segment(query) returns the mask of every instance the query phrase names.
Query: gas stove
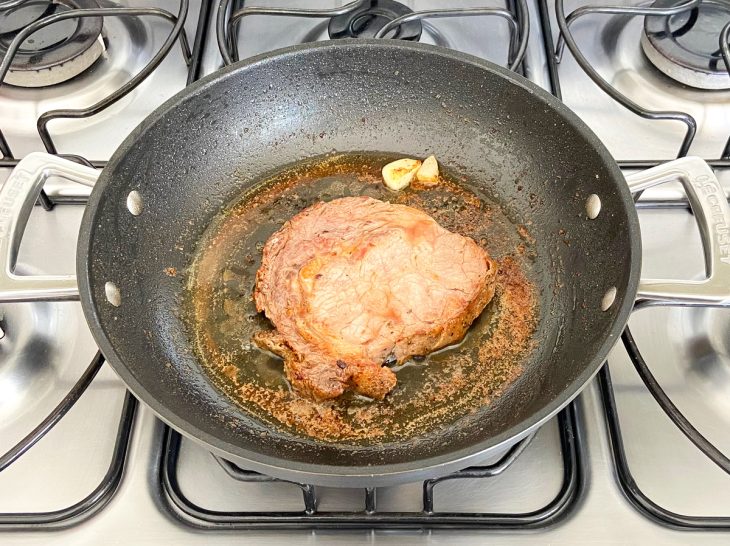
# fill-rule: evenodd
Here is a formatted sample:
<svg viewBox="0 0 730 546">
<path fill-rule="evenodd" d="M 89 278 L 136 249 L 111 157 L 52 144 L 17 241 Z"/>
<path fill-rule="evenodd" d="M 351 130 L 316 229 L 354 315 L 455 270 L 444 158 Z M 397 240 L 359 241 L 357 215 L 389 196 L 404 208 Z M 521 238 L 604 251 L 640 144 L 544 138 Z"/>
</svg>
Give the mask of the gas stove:
<svg viewBox="0 0 730 546">
<path fill-rule="evenodd" d="M 0 532 L 3 543 L 229 543 L 234 540 L 277 544 L 296 539 L 317 543 L 567 543 L 726 544 L 730 538 L 730 436 L 730 311 L 721 307 L 637 306 L 624 336 L 599 374 L 575 402 L 531 436 L 493 460 L 437 480 L 378 489 L 336 489 L 279 481 L 239 468 L 172 431 L 132 397 L 97 352 L 77 302 L 9 302 L 0 300 L 0 380 L 0 507 Z M 4 182 L 18 161 L 34 151 L 58 154 L 100 169 L 123 138 L 156 107 L 190 83 L 228 63 L 296 43 L 360 36 L 415 40 L 463 51 L 513 69 L 561 98 L 600 136 L 627 175 L 685 154 L 697 155 L 709 161 L 726 192 L 730 192 L 730 80 L 727 57 L 730 11 L 725 0 L 658 0 L 654 3 L 525 0 L 389 1 L 384 0 L 272 2 L 152 0 L 110 2 L 106 0 L 0 0 L 0 56 L 7 73 L 0 89 L 0 182 Z M 700 235 L 679 183 L 645 191 L 637 203 L 643 233 L 643 276 L 698 280 L 706 275 Z M 73 274 L 77 232 L 89 188 L 52 175 L 28 221 L 16 264 L 16 273 Z M 56 19 L 33 35 L 46 16 Z"/>
</svg>

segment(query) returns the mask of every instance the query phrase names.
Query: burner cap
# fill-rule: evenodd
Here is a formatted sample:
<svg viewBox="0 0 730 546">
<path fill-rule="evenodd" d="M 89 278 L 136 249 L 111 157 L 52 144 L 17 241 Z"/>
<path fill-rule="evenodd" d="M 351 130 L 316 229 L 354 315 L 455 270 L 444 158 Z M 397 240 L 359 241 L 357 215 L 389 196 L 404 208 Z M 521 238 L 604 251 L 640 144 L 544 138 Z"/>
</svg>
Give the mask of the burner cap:
<svg viewBox="0 0 730 546">
<path fill-rule="evenodd" d="M 328 30 L 330 38 L 334 39 L 341 38 L 373 38 L 379 30 L 392 20 L 414 12 L 410 8 L 394 0 L 371 0 L 370 2 L 356 9 L 345 14 L 336 16 L 330 19 Z M 395 38 L 404 40 L 419 41 L 422 30 L 421 21 L 411 21 L 400 26 L 396 31 Z"/>
<path fill-rule="evenodd" d="M 9 71 L 3 83 L 25 87 L 40 87 L 52 85 L 68 80 L 81 73 L 93 64 L 101 55 L 105 48 L 101 38 L 102 18 L 89 17 L 80 19 L 69 19 L 57 22 L 38 31 L 25 40 L 14 57 Z M 53 3 L 41 0 L 29 0 L 14 10 L 9 10 L 0 16 L 0 58 L 4 55 L 18 30 L 8 31 L 22 22 L 21 28 L 42 17 L 78 8 L 99 8 L 95 0 L 57 0 Z"/>
<path fill-rule="evenodd" d="M 649 60 L 661 71 L 672 79 L 692 87 L 703 89 L 730 89 L 730 78 L 724 64 L 719 47 L 719 39 L 722 28 L 730 22 L 730 3 L 720 0 L 704 0 L 698 7 L 680 14 L 668 16 L 649 16 L 645 17 L 644 30 L 641 40 L 642 47 Z M 666 8 L 676 5 L 682 0 L 657 0 L 651 7 Z"/>
<path fill-rule="evenodd" d="M 0 35 L 18 31 L 33 22 L 44 16 L 51 5 L 51 0 L 38 0 L 25 2 L 13 8 L 0 8 Z"/>
</svg>

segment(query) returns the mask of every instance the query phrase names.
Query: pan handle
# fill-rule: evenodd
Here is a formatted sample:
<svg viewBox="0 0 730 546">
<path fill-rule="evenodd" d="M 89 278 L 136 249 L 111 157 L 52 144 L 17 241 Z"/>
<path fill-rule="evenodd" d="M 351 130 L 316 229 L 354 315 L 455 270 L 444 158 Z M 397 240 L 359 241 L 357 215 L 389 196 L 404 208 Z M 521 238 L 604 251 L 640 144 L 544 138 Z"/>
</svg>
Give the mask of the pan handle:
<svg viewBox="0 0 730 546">
<path fill-rule="evenodd" d="M 14 272 L 21 240 L 30 214 L 44 184 L 49 177 L 56 176 L 88 186 L 93 186 L 100 173 L 97 170 L 45 153 L 33 152 L 21 160 L 0 189 L 0 302 L 57 301 L 78 300 L 79 296 L 75 275 L 18 275 Z"/>
<path fill-rule="evenodd" d="M 697 157 L 684 157 L 626 177 L 631 193 L 642 191 L 656 185 L 671 181 L 680 181 L 684 187 L 689 203 L 697 221 L 703 245 L 707 278 L 703 280 L 681 280 L 641 279 L 636 300 L 652 300 L 685 305 L 730 305 L 730 207 L 723 190 L 710 166 L 703 160 Z"/>
</svg>

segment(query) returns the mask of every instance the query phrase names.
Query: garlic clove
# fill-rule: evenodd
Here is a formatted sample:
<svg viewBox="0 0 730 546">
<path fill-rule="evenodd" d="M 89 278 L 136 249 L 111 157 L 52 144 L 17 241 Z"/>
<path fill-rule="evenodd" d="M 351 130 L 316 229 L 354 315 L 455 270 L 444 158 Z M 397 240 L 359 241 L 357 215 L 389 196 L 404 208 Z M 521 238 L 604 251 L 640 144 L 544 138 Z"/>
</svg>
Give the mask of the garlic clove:
<svg viewBox="0 0 730 546">
<path fill-rule="evenodd" d="M 395 191 L 399 191 L 407 187 L 414 179 L 418 170 L 421 166 L 422 162 L 418 160 L 408 158 L 404 158 L 390 163 L 384 166 L 382 170 L 382 174 L 385 185 L 390 189 Z"/>
<path fill-rule="evenodd" d="M 439 168 L 438 163 L 434 155 L 432 155 L 425 159 L 416 173 L 416 180 L 425 186 L 431 186 L 436 185 L 439 181 Z"/>
</svg>

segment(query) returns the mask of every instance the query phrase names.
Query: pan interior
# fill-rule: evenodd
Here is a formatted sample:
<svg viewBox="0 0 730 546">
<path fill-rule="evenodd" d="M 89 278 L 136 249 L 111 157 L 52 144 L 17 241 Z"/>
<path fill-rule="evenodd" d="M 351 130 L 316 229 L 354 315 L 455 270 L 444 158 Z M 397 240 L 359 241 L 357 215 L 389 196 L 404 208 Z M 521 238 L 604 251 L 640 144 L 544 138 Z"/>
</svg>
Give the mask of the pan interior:
<svg viewBox="0 0 730 546">
<path fill-rule="evenodd" d="M 385 187 L 379 175 L 382 166 L 400 157 L 393 154 L 332 154 L 299 163 L 256 184 L 215 219 L 202 238 L 187 284 L 188 327 L 203 369 L 218 387 L 249 413 L 284 432 L 332 442 L 356 444 L 395 442 L 437 434 L 464 417 L 478 418 L 522 372 L 525 358 L 535 345 L 534 336 L 538 323 L 534 241 L 527 227 L 510 221 L 501 207 L 460 176 L 441 167 L 442 181 L 436 187 L 392 192 Z M 427 212 L 445 228 L 476 240 L 500 264 L 495 296 L 460 343 L 395 367 L 399 385 L 381 402 L 348 393 L 335 400 L 316 403 L 293 392 L 284 375 L 281 361 L 250 342 L 255 332 L 272 329 L 264 315 L 257 312 L 252 295 L 265 241 L 288 219 L 314 203 L 352 195 L 365 195 L 389 202 L 407 205 Z"/>
<path fill-rule="evenodd" d="M 628 315 L 638 281 L 639 249 L 637 217 L 620 172 L 596 137 L 557 100 L 508 72 L 474 58 L 422 45 L 365 40 L 300 46 L 225 69 L 181 92 L 141 125 L 115 153 L 93 190 L 80 235 L 77 268 L 83 308 L 95 337 L 107 358 L 135 394 L 174 427 L 243 465 L 279 476 L 317 481 L 317 475 L 344 476 L 403 475 L 458 464 L 524 432 L 564 405 L 597 370 Z M 288 166 L 336 152 L 390 152 L 420 158 L 433 154 L 455 175 L 462 176 L 482 200 L 495 202 L 513 223 L 528 225 L 536 257 L 526 272 L 537 288 L 540 318 L 535 337 L 539 342 L 526 358 L 522 375 L 486 410 L 420 442 L 416 439 L 365 445 L 318 442 L 274 428 L 244 410 L 212 383 L 202 370 L 182 310 L 186 297 L 186 272 L 198 255 L 200 240 L 225 208 L 240 200 L 243 193 Z M 586 204 L 593 194 L 600 198 L 600 214 L 592 220 L 586 217 Z M 600 310 L 603 296 L 615 286 L 616 300 L 607 311 Z M 107 282 L 117 286 L 119 299 L 107 300 Z"/>
</svg>

